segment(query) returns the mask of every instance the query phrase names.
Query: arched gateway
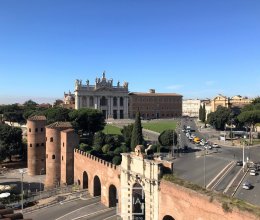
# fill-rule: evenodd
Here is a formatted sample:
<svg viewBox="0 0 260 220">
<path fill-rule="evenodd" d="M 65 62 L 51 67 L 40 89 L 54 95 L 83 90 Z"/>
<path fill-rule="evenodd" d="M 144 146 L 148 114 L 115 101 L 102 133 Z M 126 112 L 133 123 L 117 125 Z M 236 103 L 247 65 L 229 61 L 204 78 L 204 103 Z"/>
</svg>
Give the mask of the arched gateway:
<svg viewBox="0 0 260 220">
<path fill-rule="evenodd" d="M 83 174 L 83 179 L 82 183 L 83 181 L 83 186 L 82 187 L 83 189 L 87 189 L 88 187 L 88 176 L 86 171 L 84 171 Z"/>
<path fill-rule="evenodd" d="M 163 165 L 161 161 L 154 160 L 148 159 L 144 153 L 144 149 L 142 145 L 138 145 L 135 149 L 135 153 L 122 153 L 121 172 L 121 196 L 120 194 L 121 202 L 120 200 L 121 208 L 121 216 L 123 220 L 134 219 L 150 220 L 151 219 L 159 219 L 159 181 L 162 174 L 162 170 Z M 173 166 L 171 162 L 169 162 L 169 166 Z"/>
<path fill-rule="evenodd" d="M 94 177 L 93 186 L 93 196 L 100 196 L 101 194 L 101 185 L 100 178 L 97 176 Z"/>
<path fill-rule="evenodd" d="M 175 220 L 172 216 L 168 215 L 167 215 L 163 217 L 163 220 Z"/>
<path fill-rule="evenodd" d="M 109 188 L 109 207 L 115 207 L 117 203 L 117 190 L 115 186 L 114 185 L 110 185 Z"/>
</svg>

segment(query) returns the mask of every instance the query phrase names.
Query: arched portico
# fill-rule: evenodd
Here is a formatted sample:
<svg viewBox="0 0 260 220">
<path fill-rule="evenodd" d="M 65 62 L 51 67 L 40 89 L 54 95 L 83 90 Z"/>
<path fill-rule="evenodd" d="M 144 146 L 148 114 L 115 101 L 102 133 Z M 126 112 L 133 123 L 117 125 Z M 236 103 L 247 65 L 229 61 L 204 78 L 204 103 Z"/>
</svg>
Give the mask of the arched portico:
<svg viewBox="0 0 260 220">
<path fill-rule="evenodd" d="M 117 203 L 117 190 L 115 186 L 114 185 L 110 185 L 109 188 L 109 207 L 115 207 Z"/>
<path fill-rule="evenodd" d="M 132 209 L 133 219 L 145 219 L 145 194 L 142 186 L 138 183 L 134 183 L 132 189 Z"/>
<path fill-rule="evenodd" d="M 168 215 L 167 215 L 163 217 L 163 220 L 175 220 L 172 216 Z"/>
<path fill-rule="evenodd" d="M 101 194 L 101 182 L 99 177 L 97 176 L 94 177 L 93 186 L 93 196 L 100 196 Z"/>
<path fill-rule="evenodd" d="M 88 175 L 86 171 L 84 171 L 83 174 L 83 178 L 82 185 L 83 183 L 82 188 L 84 189 L 88 189 Z"/>
</svg>

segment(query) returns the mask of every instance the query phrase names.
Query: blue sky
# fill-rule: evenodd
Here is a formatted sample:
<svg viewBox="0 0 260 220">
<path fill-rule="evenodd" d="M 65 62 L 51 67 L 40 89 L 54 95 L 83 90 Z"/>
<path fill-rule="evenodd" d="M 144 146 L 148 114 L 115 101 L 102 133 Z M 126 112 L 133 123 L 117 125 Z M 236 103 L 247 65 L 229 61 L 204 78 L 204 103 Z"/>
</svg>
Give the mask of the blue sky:
<svg viewBox="0 0 260 220">
<path fill-rule="evenodd" d="M 0 103 L 21 102 L 30 98 L 40 102 L 49 101 L 63 97 L 63 92 L 69 90 L 73 91 L 75 79 L 89 80 L 92 85 L 96 77 L 100 77 L 105 69 L 107 78 L 113 78 L 115 82 L 129 81 L 129 91 L 144 92 L 153 87 L 158 92 L 173 92 L 182 94 L 186 98 L 211 98 L 220 93 L 229 96 L 238 94 L 251 97 L 260 95 L 260 0 L 104 0 L 0 0 Z"/>
</svg>

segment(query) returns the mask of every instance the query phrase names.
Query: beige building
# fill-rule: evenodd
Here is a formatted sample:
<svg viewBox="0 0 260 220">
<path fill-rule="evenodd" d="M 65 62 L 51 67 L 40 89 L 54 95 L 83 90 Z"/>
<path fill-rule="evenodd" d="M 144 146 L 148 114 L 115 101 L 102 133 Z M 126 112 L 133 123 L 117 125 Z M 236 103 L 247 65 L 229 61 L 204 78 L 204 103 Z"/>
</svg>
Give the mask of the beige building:
<svg viewBox="0 0 260 220">
<path fill-rule="evenodd" d="M 214 112 L 215 112 L 218 106 L 222 106 L 228 108 L 230 107 L 229 98 L 220 94 L 219 95 L 212 99 L 211 102 L 211 111 Z"/>
<path fill-rule="evenodd" d="M 135 118 L 136 113 L 139 111 L 141 115 L 144 119 L 166 118 L 179 117 L 182 115 L 182 95 L 181 95 L 174 93 L 156 93 L 154 89 L 149 89 L 151 90 L 147 93 L 141 93 L 135 92 L 129 93 L 129 117 L 131 118 Z"/>
<path fill-rule="evenodd" d="M 201 104 L 201 100 L 197 99 L 186 99 L 188 100 L 183 100 L 182 103 L 182 115 L 184 116 L 195 117 L 199 117 L 199 111 Z"/>
<path fill-rule="evenodd" d="M 128 118 L 128 83 L 124 82 L 121 86 L 119 81 L 116 86 L 113 86 L 113 79 L 107 79 L 104 71 L 102 78 L 97 78 L 94 85 L 89 85 L 89 80 L 86 81 L 86 84 L 82 84 L 82 80 L 76 80 L 75 87 L 75 109 L 79 109 L 84 107 L 97 109 L 103 112 L 105 118 L 112 118 L 117 119 Z"/>
<path fill-rule="evenodd" d="M 250 104 L 253 101 L 247 97 L 243 97 L 239 95 L 235 95 L 237 96 L 233 96 L 233 97 L 229 99 L 231 107 L 236 107 L 241 108 L 245 106 L 246 105 Z"/>
<path fill-rule="evenodd" d="M 64 91 L 64 95 L 63 102 L 61 105 L 62 107 L 70 109 L 74 109 L 75 107 L 75 95 L 73 94 L 69 91 L 70 92 L 66 93 Z"/>
</svg>

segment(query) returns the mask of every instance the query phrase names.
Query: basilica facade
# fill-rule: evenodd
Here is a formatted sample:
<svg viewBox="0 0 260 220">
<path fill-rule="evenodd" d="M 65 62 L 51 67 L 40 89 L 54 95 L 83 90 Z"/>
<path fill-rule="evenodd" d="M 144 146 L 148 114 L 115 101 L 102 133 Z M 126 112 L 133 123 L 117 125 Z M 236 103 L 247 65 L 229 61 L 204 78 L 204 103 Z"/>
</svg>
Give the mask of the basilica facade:
<svg viewBox="0 0 260 220">
<path fill-rule="evenodd" d="M 124 82 L 121 86 L 119 81 L 115 87 L 113 84 L 113 79 L 107 79 L 104 72 L 101 78 L 96 78 L 94 86 L 90 84 L 88 79 L 84 85 L 81 80 L 76 80 L 75 85 L 75 109 L 79 109 L 84 107 L 89 108 L 97 109 L 102 112 L 106 119 L 110 118 L 119 119 L 128 118 L 128 83 Z"/>
</svg>

